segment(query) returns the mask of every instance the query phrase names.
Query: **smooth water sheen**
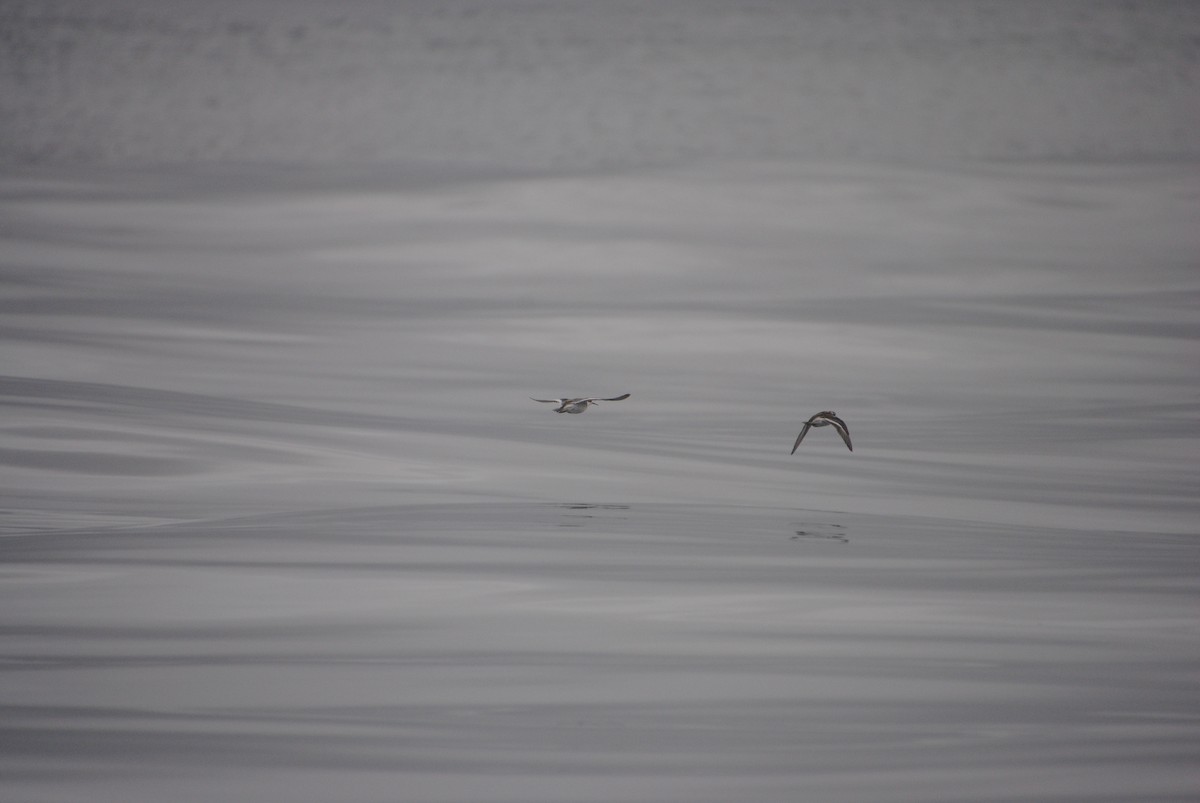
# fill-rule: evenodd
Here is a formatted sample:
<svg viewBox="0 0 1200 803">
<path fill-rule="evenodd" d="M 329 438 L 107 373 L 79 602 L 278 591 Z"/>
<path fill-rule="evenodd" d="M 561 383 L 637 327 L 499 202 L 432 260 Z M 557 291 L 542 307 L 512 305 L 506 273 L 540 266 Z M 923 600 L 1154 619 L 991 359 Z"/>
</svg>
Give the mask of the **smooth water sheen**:
<svg viewBox="0 0 1200 803">
<path fill-rule="evenodd" d="M 221 3 L 168 14 L 149 2 L 77 3 L 7 4 L 11 51 L 1 103 L 25 104 L 0 126 L 0 798 L 16 801 L 212 801 L 480 803 L 1189 801 L 1200 797 L 1200 624 L 1200 273 L 1200 164 L 1191 152 L 1197 17 L 1190 3 L 485 3 Z M 803 420 L 831 408 L 849 424 L 854 452 L 827 426 L 789 453 Z M 529 398 L 626 394 L 575 416 Z"/>
</svg>

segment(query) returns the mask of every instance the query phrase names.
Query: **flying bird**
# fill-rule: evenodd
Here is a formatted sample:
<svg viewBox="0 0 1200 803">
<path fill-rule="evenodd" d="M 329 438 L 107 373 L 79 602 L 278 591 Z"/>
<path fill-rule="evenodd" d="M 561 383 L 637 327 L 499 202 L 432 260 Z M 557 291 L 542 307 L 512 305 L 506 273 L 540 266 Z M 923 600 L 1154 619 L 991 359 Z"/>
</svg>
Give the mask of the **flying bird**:
<svg viewBox="0 0 1200 803">
<path fill-rule="evenodd" d="M 570 398 L 548 399 L 531 399 L 537 402 L 559 404 L 558 408 L 554 409 L 556 413 L 580 414 L 586 411 L 590 405 L 594 405 L 601 401 L 619 401 L 629 398 L 631 394 L 627 393 L 618 397 L 606 398 Z"/>
<path fill-rule="evenodd" d="M 814 415 L 804 423 L 803 427 L 796 440 L 791 453 L 793 455 L 810 428 L 814 427 L 833 426 L 847 446 L 849 450 L 853 451 L 847 425 L 832 411 L 823 411 Z"/>
</svg>

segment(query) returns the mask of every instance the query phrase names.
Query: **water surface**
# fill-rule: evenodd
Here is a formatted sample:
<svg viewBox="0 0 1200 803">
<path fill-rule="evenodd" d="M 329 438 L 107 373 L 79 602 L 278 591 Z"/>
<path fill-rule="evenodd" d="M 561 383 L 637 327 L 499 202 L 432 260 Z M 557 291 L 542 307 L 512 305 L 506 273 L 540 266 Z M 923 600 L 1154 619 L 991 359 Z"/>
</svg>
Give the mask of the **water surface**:
<svg viewBox="0 0 1200 803">
<path fill-rule="evenodd" d="M 1200 441 L 1199 310 L 1194 3 L 539 4 L 223 3 L 7 3 L 0 156 L 0 760 L 6 799 L 48 801 L 797 801 L 1179 801 L 1196 799 Z M 849 422 L 855 451 L 825 428 L 788 453 L 804 419 L 828 408 Z M 630 399 L 564 416 L 528 397 L 628 394 Z"/>
</svg>

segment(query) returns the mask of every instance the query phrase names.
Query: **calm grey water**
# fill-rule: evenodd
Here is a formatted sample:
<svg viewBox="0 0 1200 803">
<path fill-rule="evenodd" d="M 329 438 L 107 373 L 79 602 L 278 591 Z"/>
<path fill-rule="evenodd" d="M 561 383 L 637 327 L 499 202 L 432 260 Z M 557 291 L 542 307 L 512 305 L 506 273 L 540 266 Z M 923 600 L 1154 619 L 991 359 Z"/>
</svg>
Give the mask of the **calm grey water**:
<svg viewBox="0 0 1200 803">
<path fill-rule="evenodd" d="M 1184 801 L 1200 796 L 1194 761 L 1200 746 L 1200 494 L 1200 230 L 1194 225 L 1200 182 L 1188 121 L 1198 73 L 1190 4 L 909 4 L 688 5 L 450 4 L 423 15 L 420 5 L 216 4 L 206 13 L 122 2 L 7 5 L 13 40 L 30 46 L 5 69 L 25 117 L 6 117 L 0 216 L 0 770 L 6 801 Z M 854 453 L 823 428 L 788 455 L 803 419 L 832 408 L 850 424 Z M 633 394 L 570 417 L 528 397 Z M 917 108 L 878 101 L 900 90 Z"/>
</svg>

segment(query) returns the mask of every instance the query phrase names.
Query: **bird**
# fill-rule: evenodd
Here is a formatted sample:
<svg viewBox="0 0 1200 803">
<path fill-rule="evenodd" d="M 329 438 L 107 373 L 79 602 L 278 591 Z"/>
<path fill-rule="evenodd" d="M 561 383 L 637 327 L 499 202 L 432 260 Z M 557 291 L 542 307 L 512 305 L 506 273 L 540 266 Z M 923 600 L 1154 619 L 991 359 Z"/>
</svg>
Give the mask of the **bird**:
<svg viewBox="0 0 1200 803">
<path fill-rule="evenodd" d="M 554 411 L 558 413 L 580 414 L 586 411 L 590 405 L 594 405 L 601 401 L 619 401 L 629 398 L 631 394 L 627 393 L 618 397 L 604 398 L 570 398 L 548 399 L 530 399 L 538 402 L 558 404 L 560 406 Z"/>
<path fill-rule="evenodd" d="M 834 426 L 840 436 L 850 451 L 854 451 L 846 423 L 836 415 L 835 411 L 823 411 L 815 414 L 805 422 L 795 442 L 791 453 L 794 454 L 796 450 L 811 427 Z"/>
</svg>

